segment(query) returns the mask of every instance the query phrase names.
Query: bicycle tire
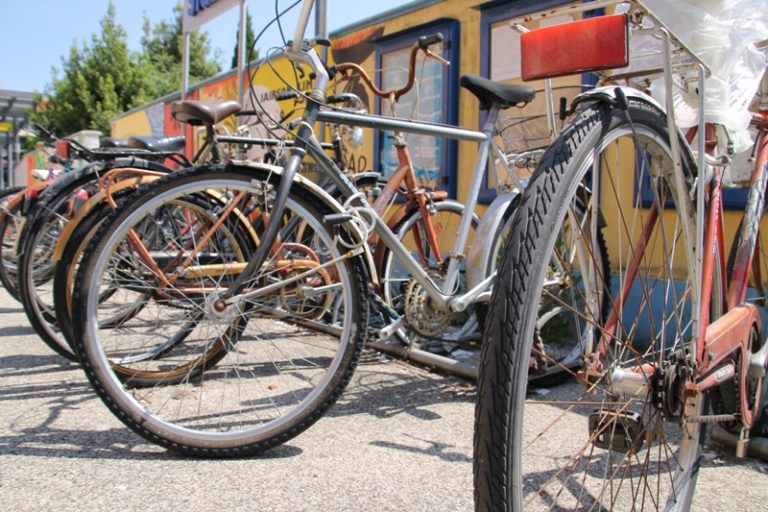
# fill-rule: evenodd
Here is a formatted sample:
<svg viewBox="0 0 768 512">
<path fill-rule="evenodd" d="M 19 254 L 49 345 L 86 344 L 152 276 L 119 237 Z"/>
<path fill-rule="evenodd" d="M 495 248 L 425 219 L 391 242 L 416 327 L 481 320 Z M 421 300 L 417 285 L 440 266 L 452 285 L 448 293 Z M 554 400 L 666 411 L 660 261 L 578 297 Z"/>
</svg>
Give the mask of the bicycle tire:
<svg viewBox="0 0 768 512">
<path fill-rule="evenodd" d="M 705 411 L 706 399 L 700 394 L 681 405 L 674 402 L 675 393 L 669 392 L 663 404 L 667 415 L 679 414 L 678 421 L 664 421 L 650 382 L 673 382 L 640 373 L 637 396 L 627 399 L 618 383 L 613 388 L 606 378 L 611 372 L 638 368 L 638 361 L 659 361 L 658 367 L 683 372 L 690 370 L 683 356 L 677 366 L 665 363 L 675 354 L 682 354 L 693 335 L 686 307 L 694 308 L 684 240 L 677 222 L 685 213 L 662 213 L 675 188 L 660 171 L 671 166 L 669 139 L 664 114 L 647 103 L 631 99 L 626 112 L 602 102 L 589 105 L 567 127 L 547 151 L 521 199 L 493 296 L 482 349 L 475 422 L 475 502 L 477 510 L 599 509 L 668 508 L 687 509 L 693 498 L 705 425 L 685 420 Z M 570 278 L 580 284 L 569 293 L 583 295 L 585 307 L 577 311 L 581 322 L 578 339 L 606 339 L 605 352 L 588 349 L 582 369 L 595 357 L 604 365 L 603 372 L 586 375 L 567 370 L 572 379 L 542 392 L 529 377 L 545 357 L 535 340 L 541 299 L 557 296 L 556 279 L 548 279 L 549 264 L 563 245 L 558 240 L 575 241 L 581 273 Z M 633 238 L 643 222 L 642 194 L 632 195 L 646 177 L 650 180 L 651 202 L 661 206 L 658 224 L 649 236 L 633 280 L 624 278 Z M 599 262 L 593 256 L 598 232 L 609 242 L 612 282 L 598 282 Z M 582 186 L 592 194 L 588 210 L 596 212 L 589 226 L 582 227 L 572 207 Z M 625 305 L 611 283 L 623 290 L 640 290 L 637 307 Z M 693 180 L 691 155 L 683 154 L 686 194 Z M 621 307 L 605 316 L 603 304 L 590 301 L 593 295 Z M 647 329 L 644 348 L 640 329 Z M 654 257 L 661 261 L 653 268 Z"/>
<path fill-rule="evenodd" d="M 134 351 L 129 358 L 121 357 L 110 358 L 112 373 L 125 382 L 126 387 L 137 388 L 174 384 L 196 377 L 202 372 L 215 366 L 226 354 L 219 345 L 213 344 L 190 363 L 175 366 L 171 365 L 151 371 L 135 368 L 136 363 L 161 358 L 184 342 L 187 335 L 191 333 L 195 321 L 189 321 L 178 333 L 168 337 L 166 342 L 144 352 Z M 72 327 L 72 315 L 74 296 L 74 280 L 82 255 L 89 246 L 92 238 L 99 235 L 100 226 L 114 217 L 114 210 L 103 202 L 80 221 L 67 241 L 61 260 L 56 267 L 54 293 L 57 297 L 56 302 L 57 319 L 68 342 L 74 347 L 74 331 Z M 102 288 L 99 294 L 99 302 L 105 302 L 118 293 L 127 289 L 129 300 L 123 295 L 114 313 L 98 322 L 99 329 L 118 328 L 140 313 L 151 296 L 151 292 L 131 293 L 130 286 L 124 288 L 118 280 Z M 241 252 L 240 257 L 244 260 L 250 256 L 248 234 L 237 235 L 237 227 L 228 222 L 218 229 L 226 235 L 225 243 Z M 178 201 L 175 207 L 181 206 L 187 214 L 192 213 L 203 219 L 211 218 L 207 208 L 218 206 L 206 201 Z M 131 203 L 130 195 L 135 189 L 127 188 L 112 196 L 119 201 L 117 210 Z M 145 229 L 141 235 L 144 241 L 155 235 Z M 170 216 L 166 210 L 163 215 Z"/>
<path fill-rule="evenodd" d="M 98 301 L 101 277 L 107 274 L 111 257 L 129 231 L 165 204 L 217 190 L 220 198 L 240 198 L 239 192 L 249 192 L 248 201 L 259 201 L 280 180 L 279 169 L 265 166 L 243 167 L 217 165 L 183 171 L 157 181 L 130 199 L 132 204 L 105 221 L 89 245 L 77 271 L 73 315 L 74 343 L 88 378 L 102 400 L 121 421 L 139 435 L 174 452 L 193 456 L 230 457 L 256 454 L 296 436 L 318 420 L 338 398 L 352 376 L 362 347 L 367 314 L 365 275 L 361 260 L 336 245 L 323 216 L 329 212 L 322 199 L 296 185 L 290 194 L 285 222 L 298 215 L 307 223 L 294 233 L 280 233 L 293 238 L 282 241 L 279 251 L 291 244 L 294 261 L 303 261 L 303 254 L 293 246 L 312 243 L 315 254 L 326 262 L 329 255 L 340 259 L 331 263 L 325 274 L 310 264 L 308 275 L 290 283 L 266 265 L 258 280 L 247 283 L 248 289 L 259 290 L 272 283 L 276 292 L 257 304 L 257 299 L 227 308 L 223 319 L 213 313 L 213 295 L 227 289 L 228 275 L 205 274 L 202 263 L 179 269 L 175 264 L 167 268 L 175 273 L 186 270 L 187 290 L 162 304 L 162 295 L 174 295 L 172 287 L 156 288 L 153 301 L 140 315 L 121 326 L 100 330 L 97 323 L 100 310 L 109 306 Z M 130 356 L 131 343 L 145 351 L 161 337 L 182 333 L 185 338 L 181 344 L 154 360 L 137 362 L 135 368 L 151 374 L 157 371 L 199 369 L 200 354 L 219 344 L 223 358 L 216 364 L 173 384 L 151 386 L 134 393 L 129 379 L 114 372 L 115 353 Z M 324 294 L 343 297 L 344 310 L 342 327 L 329 326 L 307 309 L 313 297 L 319 308 L 329 303 Z M 161 332 L 130 334 L 135 340 L 120 337 L 149 317 L 153 307 Z M 172 317 L 172 308 L 204 311 L 197 318 Z M 338 276 L 339 284 L 323 287 L 329 275 Z M 345 226 L 336 226 L 338 236 L 346 241 Z M 194 288 L 196 272 L 203 286 Z M 290 267 L 282 265 L 277 270 L 290 273 Z M 218 258 L 227 258 L 222 245 Z M 176 405 L 163 409 L 170 399 Z M 207 249 L 201 245 L 199 255 Z"/>
<path fill-rule="evenodd" d="M 52 256 L 60 237 L 71 220 L 70 201 L 74 193 L 80 190 L 86 190 L 89 196 L 96 192 L 96 184 L 107 171 L 123 168 L 144 169 L 156 172 L 169 173 L 170 169 L 158 163 L 131 158 L 117 161 L 90 163 L 62 177 L 48 187 L 29 214 L 19 238 L 19 296 L 30 324 L 43 342 L 60 355 L 73 362 L 77 362 L 77 358 L 59 320 L 56 308 L 56 297 L 53 287 L 56 270 L 60 262 L 55 261 Z"/>
<path fill-rule="evenodd" d="M 15 300 L 20 301 L 18 290 L 18 260 L 16 251 L 18 236 L 24 222 L 24 218 L 21 214 L 22 205 L 21 200 L 9 206 L 7 205 L 13 197 L 23 191 L 26 187 L 20 186 L 6 189 L 0 192 L 0 235 L 2 239 L 0 243 L 0 283 Z"/>
<path fill-rule="evenodd" d="M 570 377 L 568 371 L 580 364 L 583 353 L 581 344 L 576 342 L 568 343 L 568 338 L 564 338 L 563 333 L 575 325 L 576 320 L 568 309 L 556 304 L 545 303 L 540 306 L 538 317 L 537 329 L 544 351 L 551 360 L 545 371 L 529 374 L 529 380 L 534 381 L 536 386 L 545 387 L 555 385 Z M 506 251 L 510 232 L 516 221 L 514 213 L 519 201 L 515 201 L 505 214 L 504 221 L 492 239 L 493 249 L 490 254 L 494 255 L 487 263 L 486 275 L 496 272 Z M 606 282 L 610 280 L 608 251 L 602 231 L 597 231 L 595 239 L 597 255 L 594 259 L 597 267 L 596 273 Z M 484 331 L 488 310 L 488 302 L 477 303 L 475 310 L 480 330 Z M 551 262 L 549 273 L 565 272 L 561 267 L 573 266 L 573 261 Z M 577 216 L 586 218 L 587 214 L 584 210 L 584 199 L 577 202 Z M 608 301 L 602 301 L 603 307 L 601 313 L 603 319 L 607 313 Z"/>
<path fill-rule="evenodd" d="M 80 184 L 76 184 L 59 193 L 44 195 L 29 215 L 20 236 L 20 242 L 18 278 L 19 296 L 30 324 L 43 342 L 55 352 L 70 361 L 76 362 L 76 357 L 61 333 L 54 311 L 52 291 L 50 287 L 56 264 L 51 257 L 60 233 L 68 220 L 66 214 L 68 197 Z"/>
</svg>

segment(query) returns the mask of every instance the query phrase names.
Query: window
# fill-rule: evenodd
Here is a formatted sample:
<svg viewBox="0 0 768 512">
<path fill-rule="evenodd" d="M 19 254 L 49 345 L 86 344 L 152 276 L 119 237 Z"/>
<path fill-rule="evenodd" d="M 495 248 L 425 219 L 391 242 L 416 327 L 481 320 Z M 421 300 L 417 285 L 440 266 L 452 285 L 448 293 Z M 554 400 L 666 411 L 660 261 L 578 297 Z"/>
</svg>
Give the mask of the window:
<svg viewBox="0 0 768 512">
<path fill-rule="evenodd" d="M 570 2 L 562 0 L 518 0 L 510 2 L 492 2 L 485 5 L 481 18 L 481 55 L 485 57 L 481 61 L 481 75 L 496 81 L 511 83 L 523 83 L 520 78 L 520 33 L 509 25 L 510 20 L 515 17 L 556 7 Z M 499 126 L 501 130 L 501 138 L 498 142 L 506 153 L 519 153 L 530 149 L 546 148 L 551 141 L 550 130 L 546 118 L 546 107 L 543 81 L 527 83 L 537 90 L 536 98 L 523 108 L 512 107 L 501 112 L 499 118 Z M 556 110 L 559 98 L 565 97 L 568 101 L 585 88 L 595 84 L 590 76 L 585 75 L 581 77 L 564 77 L 553 80 L 553 92 Z M 495 196 L 499 177 L 495 172 L 489 172 L 480 195 L 481 202 L 491 202 Z M 571 15 L 559 15 L 542 21 L 535 25 L 527 25 L 527 29 L 573 21 Z M 525 175 L 533 170 L 528 168 L 517 169 L 518 174 Z M 481 126 L 485 118 L 481 117 Z"/>
<path fill-rule="evenodd" d="M 379 114 L 405 119 L 410 119 L 437 123 L 456 124 L 456 111 L 458 55 L 458 21 L 442 21 L 387 37 L 378 44 L 376 49 L 377 75 L 377 85 L 384 90 L 402 87 L 407 82 L 409 57 L 412 45 L 421 37 L 441 33 L 444 41 L 431 46 L 433 52 L 454 63 L 452 66 L 445 66 L 435 59 L 427 58 L 421 51 L 417 54 L 415 80 L 413 88 L 393 105 L 387 100 L 378 100 L 376 109 Z M 404 134 L 414 168 L 422 186 L 447 191 L 451 197 L 456 197 L 456 142 L 428 135 Z M 374 167 L 386 176 L 391 175 L 399 166 L 398 158 L 392 132 L 376 132 Z"/>
</svg>

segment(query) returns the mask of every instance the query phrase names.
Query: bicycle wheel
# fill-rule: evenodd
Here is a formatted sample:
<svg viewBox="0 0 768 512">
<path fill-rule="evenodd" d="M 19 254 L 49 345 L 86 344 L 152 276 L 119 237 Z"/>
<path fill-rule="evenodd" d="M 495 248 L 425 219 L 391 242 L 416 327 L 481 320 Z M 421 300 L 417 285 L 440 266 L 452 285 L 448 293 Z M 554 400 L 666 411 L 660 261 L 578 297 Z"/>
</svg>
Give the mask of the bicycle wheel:
<svg viewBox="0 0 768 512">
<path fill-rule="evenodd" d="M 30 323 L 43 342 L 63 357 L 76 362 L 76 357 L 60 321 L 56 306 L 56 295 L 54 291 L 54 280 L 57 268 L 62 261 L 55 261 L 54 254 L 61 236 L 68 232 L 66 228 L 73 219 L 72 200 L 78 192 L 84 191 L 91 197 L 98 191 L 97 183 L 106 172 L 122 170 L 123 166 L 132 171 L 139 169 L 167 173 L 171 170 L 157 163 L 134 159 L 121 161 L 122 166 L 113 161 L 88 164 L 62 177 L 51 185 L 37 202 L 34 209 L 27 219 L 19 239 L 19 296 Z M 111 194 L 116 197 L 123 194 L 122 190 Z"/>
<path fill-rule="evenodd" d="M 687 209 L 664 210 L 682 203 L 692 181 L 690 154 L 683 155 L 684 188 L 671 180 L 673 167 L 664 114 L 647 104 L 631 100 L 626 111 L 596 103 L 577 116 L 550 147 L 522 197 L 494 291 L 483 346 L 475 424 L 475 497 L 477 510 L 576 510 L 687 509 L 697 480 L 703 425 L 694 420 L 705 408 L 702 394 L 682 400 L 680 393 L 693 368 L 686 349 L 696 334 L 690 313 L 697 305 L 691 276 L 695 275 L 682 225 L 692 221 Z M 563 368 L 569 379 L 544 391 L 529 377 L 556 363 L 541 344 L 540 320 L 543 305 L 549 303 L 568 310 L 577 321 L 561 334 L 584 347 L 582 362 L 577 368 Z M 599 245 L 603 236 L 611 258 L 610 279 L 603 276 Z M 713 309 L 721 309 L 721 291 L 713 289 Z M 568 253 L 574 253 L 573 264 L 560 264 L 569 261 Z"/>
<path fill-rule="evenodd" d="M 43 342 L 60 355 L 71 361 L 76 361 L 76 357 L 61 332 L 54 311 L 52 281 L 56 264 L 52 257 L 58 239 L 69 219 L 67 215 L 67 202 L 72 191 L 77 187 L 73 185 L 62 192 L 50 195 L 46 194 L 38 203 L 27 219 L 19 238 L 18 277 L 19 296 L 30 324 Z"/>
<path fill-rule="evenodd" d="M 132 347 L 129 355 L 117 351 L 109 353 L 112 373 L 132 388 L 174 384 L 188 381 L 219 362 L 226 354 L 221 344 L 213 343 L 189 361 L 185 360 L 186 353 L 177 350 L 174 356 L 182 358 L 175 361 L 167 356 L 172 350 L 182 348 L 187 336 L 193 331 L 197 321 L 197 313 L 184 307 L 183 302 L 167 296 L 165 305 L 172 308 L 164 313 L 157 312 L 158 319 L 163 314 L 180 322 L 178 332 L 160 337 L 160 342 L 143 347 Z M 141 330 L 141 336 L 151 335 L 155 327 L 143 317 L 138 316 L 153 299 L 151 284 L 141 282 L 147 270 L 140 249 L 137 255 L 125 250 L 118 254 L 102 282 L 97 299 L 101 311 L 96 326 L 101 330 L 115 329 L 118 334 L 125 329 Z M 208 229 L 216 222 L 213 217 L 222 200 L 215 193 L 185 197 L 165 203 L 155 211 L 150 219 L 127 236 L 141 241 L 141 249 L 152 255 L 154 263 L 165 261 L 165 266 L 184 254 L 174 252 L 185 240 L 197 242 L 194 237 L 196 230 Z M 90 247 L 92 238 L 99 235 L 101 223 L 109 223 L 111 208 L 103 204 L 80 222 L 70 239 L 56 273 L 60 280 L 58 292 L 61 298 L 61 318 L 68 341 L 75 347 L 75 338 L 71 315 L 74 308 L 74 279 L 85 251 Z M 221 261 L 225 254 L 235 260 L 233 264 L 244 264 L 250 255 L 249 227 L 227 217 L 216 227 L 214 236 L 202 235 L 204 242 L 198 248 L 192 248 L 201 267 L 226 264 Z M 129 204 L 130 189 L 125 189 L 120 196 L 120 203 Z M 162 364 L 150 365 L 162 357 Z"/>
<path fill-rule="evenodd" d="M 389 248 L 385 248 L 381 261 L 380 275 L 382 295 L 389 306 L 405 316 L 409 325 L 418 336 L 439 342 L 443 341 L 460 342 L 469 339 L 479 340 L 479 334 L 473 306 L 464 312 L 455 314 L 449 313 L 442 314 L 432 310 L 421 287 L 415 282 L 400 261 Z M 409 211 L 393 230 L 397 237 L 437 282 L 443 279 L 448 255 L 452 252 L 464 207 L 460 202 L 449 200 L 439 200 L 431 203 L 429 221 L 438 241 L 441 261 L 438 261 L 427 239 L 427 226 L 420 211 L 416 207 Z M 478 221 L 475 216 L 464 253 L 468 253 Z M 461 291 L 467 287 L 464 278 L 465 268 L 462 268 L 458 286 Z"/>
<path fill-rule="evenodd" d="M 76 275 L 73 321 L 75 345 L 87 375 L 102 400 L 127 426 L 151 441 L 181 454 L 219 457 L 241 456 L 256 453 L 286 441 L 309 427 L 336 401 L 351 377 L 362 346 L 367 314 L 363 269 L 359 257 L 351 255 L 345 227 L 338 226 L 333 234 L 323 218 L 330 212 L 321 199 L 296 185 L 291 192 L 285 214 L 279 220 L 268 216 L 279 177 L 276 167 L 212 166 L 185 171 L 163 179 L 130 198 L 130 203 L 105 222 L 86 250 Z M 260 225 L 281 221 L 280 240 L 270 247 L 269 258 L 243 286 L 238 300 L 225 305 L 221 300 L 259 243 Z M 331 326 L 323 319 L 332 302 L 341 303 L 340 324 Z M 119 322 L 103 323 L 126 307 L 134 311 L 138 299 L 143 308 Z M 143 388 L 137 392 L 130 388 L 140 377 Z M 118 288 L 105 299 L 106 288 Z M 208 209 L 190 207 L 207 203 Z"/>
<path fill-rule="evenodd" d="M 14 187 L 0 191 L 0 235 L 3 239 L 0 243 L 0 282 L 14 299 L 19 300 L 18 289 L 18 271 L 16 247 L 18 236 L 24 222 L 24 218 L 21 214 L 22 201 L 10 201 L 26 187 Z"/>
<path fill-rule="evenodd" d="M 55 267 L 53 282 L 53 303 L 55 316 L 59 330 L 74 352 L 72 316 L 75 276 L 84 252 L 93 237 L 97 232 L 103 221 L 113 213 L 113 209 L 106 203 L 102 203 L 93 208 L 87 215 L 77 221 L 77 225 L 72 229 L 67 238 Z M 115 318 L 109 320 L 103 324 L 113 323 L 138 312 L 143 301 L 138 301 L 135 308 L 122 308 L 122 312 Z M 115 293 L 117 287 L 113 286 L 105 289 L 102 295 L 104 299 Z M 125 193 L 119 197 L 124 200 Z"/>
</svg>

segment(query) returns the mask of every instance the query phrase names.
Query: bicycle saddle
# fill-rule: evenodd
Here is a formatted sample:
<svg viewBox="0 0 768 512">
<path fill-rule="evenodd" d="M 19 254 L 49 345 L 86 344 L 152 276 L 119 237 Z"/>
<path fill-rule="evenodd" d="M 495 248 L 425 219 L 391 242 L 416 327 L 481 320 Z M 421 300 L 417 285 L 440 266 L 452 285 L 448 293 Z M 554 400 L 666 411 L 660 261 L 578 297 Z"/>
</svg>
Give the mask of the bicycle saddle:
<svg viewBox="0 0 768 512">
<path fill-rule="evenodd" d="M 194 100 L 173 101 L 170 108 L 170 113 L 176 120 L 194 125 L 212 125 L 217 123 L 230 115 L 240 111 L 242 108 L 238 102 L 231 100 L 220 102 L 206 102 Z"/>
<path fill-rule="evenodd" d="M 129 142 L 127 138 L 107 137 L 103 137 L 100 142 L 100 148 L 126 148 L 130 147 Z"/>
<path fill-rule="evenodd" d="M 148 150 L 154 152 L 182 152 L 185 148 L 185 137 L 182 136 L 159 138 L 151 136 L 130 136 L 128 139 L 128 147 L 138 149 Z"/>
<path fill-rule="evenodd" d="M 490 109 L 494 104 L 499 106 L 502 109 L 517 105 L 523 105 L 529 102 L 534 98 L 535 90 L 531 87 L 526 85 L 506 84 L 497 82 L 481 77 L 473 75 L 463 75 L 460 79 L 460 85 L 475 95 L 481 103 L 481 109 L 486 110 Z"/>
</svg>

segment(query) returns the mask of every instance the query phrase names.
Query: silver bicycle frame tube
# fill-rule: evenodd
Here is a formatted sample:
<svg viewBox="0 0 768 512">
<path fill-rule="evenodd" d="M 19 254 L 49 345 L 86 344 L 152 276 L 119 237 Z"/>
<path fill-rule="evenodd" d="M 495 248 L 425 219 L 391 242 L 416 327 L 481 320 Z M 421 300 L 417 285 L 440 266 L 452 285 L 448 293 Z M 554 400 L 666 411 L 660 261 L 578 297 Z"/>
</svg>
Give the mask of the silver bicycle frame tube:
<svg viewBox="0 0 768 512">
<path fill-rule="evenodd" d="M 487 158 L 492 140 L 498 109 L 494 107 L 489 114 L 483 132 L 468 130 L 448 125 L 403 120 L 389 117 L 334 111 L 320 111 L 317 117 L 319 121 L 368 127 L 381 130 L 390 129 L 410 133 L 433 135 L 445 138 L 471 141 L 480 143 L 475 167 L 459 229 L 450 258 L 446 278 L 442 286 L 439 288 L 386 224 L 378 215 L 372 215 L 375 219 L 374 231 L 384 243 L 395 255 L 414 279 L 422 285 L 436 307 L 446 309 L 463 296 L 454 296 L 452 292 L 458 280 L 460 258 L 466 242 L 477 202 Z M 340 172 L 324 153 L 320 152 L 318 144 L 314 139 L 311 145 L 313 154 L 322 168 L 326 171 L 344 193 L 351 195 L 356 191 L 347 183 L 343 183 L 339 176 Z M 355 207 L 363 209 L 371 209 L 370 205 L 360 197 Z"/>
<path fill-rule="evenodd" d="M 297 23 L 292 44 L 292 49 L 295 54 L 298 55 L 302 53 L 302 46 L 305 35 L 306 29 L 314 2 L 314 0 L 304 0 Z"/>
<path fill-rule="evenodd" d="M 450 260 L 446 278 L 441 290 L 413 257 L 379 216 L 374 214 L 374 231 L 400 260 L 407 270 L 423 287 L 437 308 L 447 309 L 455 298 L 450 293 L 458 279 L 459 262 L 468 234 L 482 180 L 498 109 L 494 108 L 490 112 L 483 133 L 450 126 L 377 116 L 336 111 L 316 111 L 318 121 L 354 125 L 383 130 L 390 129 L 410 133 L 414 133 L 479 142 L 478 157 L 454 248 Z M 286 57 L 294 63 L 304 62 L 309 65 L 317 75 L 311 97 L 320 103 L 323 101 L 329 75 L 311 47 L 305 50 L 303 46 L 304 36 L 314 0 L 304 0 L 294 35 L 293 45 L 286 48 Z M 320 166 L 345 195 L 355 198 L 356 208 L 371 209 L 370 205 L 356 193 L 356 189 L 324 152 L 311 127 L 307 126 L 311 131 L 311 136 L 305 139 L 307 150 L 311 152 Z"/>
</svg>

